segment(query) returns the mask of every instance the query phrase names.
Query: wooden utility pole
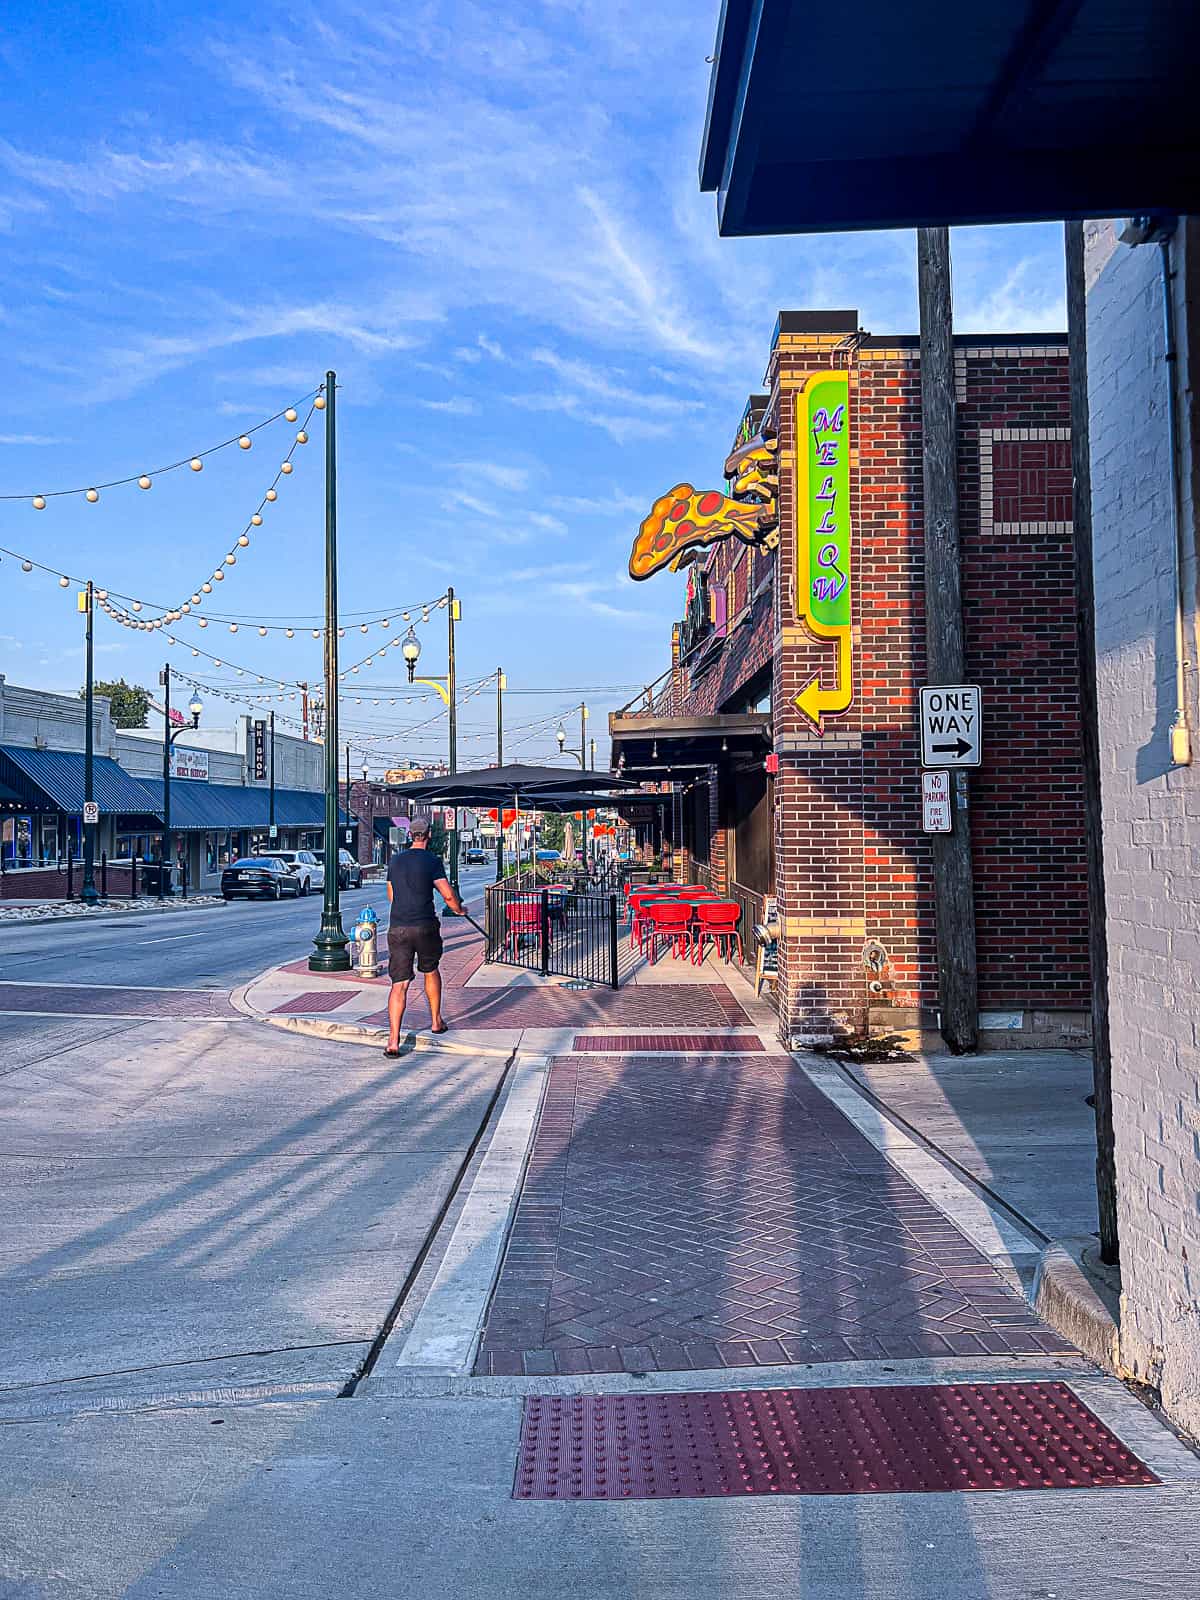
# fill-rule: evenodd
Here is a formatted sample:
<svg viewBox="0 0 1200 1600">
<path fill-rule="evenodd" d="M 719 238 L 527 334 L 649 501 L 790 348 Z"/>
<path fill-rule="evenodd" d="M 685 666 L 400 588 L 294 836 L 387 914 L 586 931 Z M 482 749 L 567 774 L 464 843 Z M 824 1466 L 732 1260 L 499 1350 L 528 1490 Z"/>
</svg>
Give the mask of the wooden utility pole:
<svg viewBox="0 0 1200 1600">
<path fill-rule="evenodd" d="M 946 227 L 918 228 L 918 276 L 922 410 L 927 683 L 934 685 L 959 685 L 965 681 L 965 656 L 961 596 L 956 454 L 956 417 L 949 231 Z M 974 1052 L 978 1043 L 978 999 L 968 774 L 960 769 L 953 772 L 953 831 L 929 836 L 933 865 L 942 1036 L 953 1053 Z"/>
<path fill-rule="evenodd" d="M 1111 1264 L 1119 1260 L 1108 999 L 1108 968 L 1097 699 L 1093 551 L 1091 508 L 1083 223 L 1069 220 L 1065 225 L 1065 242 L 1073 492 L 1072 512 L 1077 645 L 1080 680 L 1080 712 L 1088 887 L 1094 1104 L 1097 1142 L 1096 1176 L 1101 1260 Z"/>
</svg>

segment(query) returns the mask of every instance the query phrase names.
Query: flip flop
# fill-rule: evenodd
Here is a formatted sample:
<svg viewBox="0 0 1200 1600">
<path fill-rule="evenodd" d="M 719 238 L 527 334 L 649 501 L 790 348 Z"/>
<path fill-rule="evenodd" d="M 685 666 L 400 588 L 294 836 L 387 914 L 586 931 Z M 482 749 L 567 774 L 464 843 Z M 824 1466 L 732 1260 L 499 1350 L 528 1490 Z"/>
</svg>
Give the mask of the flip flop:
<svg viewBox="0 0 1200 1600">
<path fill-rule="evenodd" d="M 402 1052 L 399 1048 L 393 1049 L 389 1047 L 385 1047 L 384 1054 L 386 1058 L 393 1059 L 399 1058 Z"/>
<path fill-rule="evenodd" d="M 442 1026 L 438 1028 L 431 1027 L 430 1031 L 434 1034 L 442 1034 L 448 1032 L 448 1025 L 443 1022 Z"/>
</svg>

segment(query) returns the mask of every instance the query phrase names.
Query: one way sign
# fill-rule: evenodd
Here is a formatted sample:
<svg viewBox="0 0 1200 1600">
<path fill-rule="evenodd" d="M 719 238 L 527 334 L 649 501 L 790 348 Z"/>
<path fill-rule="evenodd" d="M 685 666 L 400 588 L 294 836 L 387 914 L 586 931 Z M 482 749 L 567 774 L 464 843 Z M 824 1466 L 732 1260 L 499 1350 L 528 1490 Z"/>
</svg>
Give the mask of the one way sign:
<svg viewBox="0 0 1200 1600">
<path fill-rule="evenodd" d="M 921 760 L 924 768 L 979 767 L 982 757 L 981 695 L 979 686 L 967 685 L 923 687 L 920 691 L 921 734 Z"/>
</svg>

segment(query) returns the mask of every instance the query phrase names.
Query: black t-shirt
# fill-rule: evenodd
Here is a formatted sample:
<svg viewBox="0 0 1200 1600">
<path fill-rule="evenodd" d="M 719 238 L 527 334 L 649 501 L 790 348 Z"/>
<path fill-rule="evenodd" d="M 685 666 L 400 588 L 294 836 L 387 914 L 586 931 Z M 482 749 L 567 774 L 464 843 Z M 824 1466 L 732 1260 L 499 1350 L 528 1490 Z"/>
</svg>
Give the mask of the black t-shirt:
<svg viewBox="0 0 1200 1600">
<path fill-rule="evenodd" d="M 436 881 L 446 878 L 446 869 L 440 857 L 424 847 L 408 849 L 394 853 L 388 867 L 388 881 L 392 890 L 391 925 L 404 926 L 436 920 L 432 887 Z"/>
</svg>

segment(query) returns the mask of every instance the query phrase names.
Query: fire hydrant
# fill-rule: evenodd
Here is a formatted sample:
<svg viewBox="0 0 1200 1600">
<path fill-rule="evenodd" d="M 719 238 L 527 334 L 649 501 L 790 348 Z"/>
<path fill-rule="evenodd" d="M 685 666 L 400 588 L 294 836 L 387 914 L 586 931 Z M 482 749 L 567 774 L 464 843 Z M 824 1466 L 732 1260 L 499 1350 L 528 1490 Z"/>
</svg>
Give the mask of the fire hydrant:
<svg viewBox="0 0 1200 1600">
<path fill-rule="evenodd" d="M 377 919 L 373 908 L 369 906 L 362 911 L 359 921 L 354 930 L 354 937 L 358 950 L 358 970 L 361 977 L 372 978 L 379 975 L 377 935 Z"/>
</svg>

